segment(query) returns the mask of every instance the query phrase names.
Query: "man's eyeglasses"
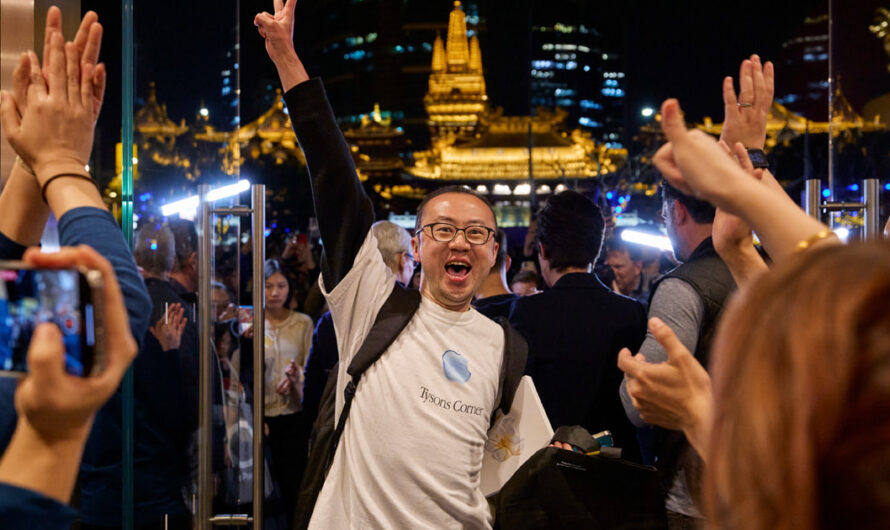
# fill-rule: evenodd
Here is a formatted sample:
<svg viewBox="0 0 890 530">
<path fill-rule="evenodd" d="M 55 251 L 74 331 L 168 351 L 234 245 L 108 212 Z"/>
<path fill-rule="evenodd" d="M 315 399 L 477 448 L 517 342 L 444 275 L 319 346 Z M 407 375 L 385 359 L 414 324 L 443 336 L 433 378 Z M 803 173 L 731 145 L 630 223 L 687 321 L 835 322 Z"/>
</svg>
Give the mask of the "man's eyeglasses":
<svg viewBox="0 0 890 530">
<path fill-rule="evenodd" d="M 459 232 L 463 232 L 465 240 L 472 245 L 481 245 L 486 243 L 494 233 L 493 229 L 483 226 L 473 225 L 463 228 L 459 228 L 453 224 L 439 222 L 441 223 L 433 223 L 423 226 L 414 233 L 418 235 L 429 227 L 429 234 L 436 242 L 448 243 L 454 240 Z"/>
</svg>

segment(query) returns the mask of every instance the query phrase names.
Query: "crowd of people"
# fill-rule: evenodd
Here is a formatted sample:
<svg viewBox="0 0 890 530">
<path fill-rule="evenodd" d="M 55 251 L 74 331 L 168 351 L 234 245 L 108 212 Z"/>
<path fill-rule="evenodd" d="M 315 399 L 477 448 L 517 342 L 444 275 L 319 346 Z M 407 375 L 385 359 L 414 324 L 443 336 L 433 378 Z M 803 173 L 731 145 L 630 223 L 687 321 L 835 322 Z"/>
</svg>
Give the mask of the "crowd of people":
<svg viewBox="0 0 890 530">
<path fill-rule="evenodd" d="M 665 272 L 658 257 L 606 233 L 601 208 L 579 192 L 555 193 L 537 213 L 526 250 L 537 263 L 508 278 L 512 258 L 490 202 L 466 187 L 452 186 L 433 191 L 420 203 L 412 232 L 376 217 L 319 79 L 310 79 L 293 47 L 294 0 L 276 0 L 274 13 L 259 13 L 255 22 L 281 78 L 285 101 L 309 168 L 323 255 L 303 236 L 293 236 L 263 266 L 264 330 L 253 330 L 237 306 L 237 287 L 223 274 L 212 283 L 213 407 L 210 437 L 198 437 L 198 232 L 188 220 L 141 227 L 130 250 L 86 168 L 105 88 L 105 66 L 98 62 L 102 30 L 95 13 L 87 12 L 72 43 L 63 41 L 59 8 L 48 11 L 43 59 L 25 53 L 13 75 L 14 91 L 1 93 L 0 120 L 19 158 L 0 193 L 0 257 L 46 268 L 88 267 L 101 273 L 104 370 L 85 378 L 65 374 L 62 337 L 53 323 L 36 326 L 26 358 L 30 372 L 19 381 L 0 379 L 0 520 L 11 528 L 44 527 L 117 528 L 123 524 L 122 377 L 131 364 L 134 372 L 134 515 L 136 528 L 192 528 L 197 443 L 212 444 L 215 511 L 235 514 L 250 509 L 253 428 L 264 431 L 266 528 L 487 528 L 498 523 L 480 489 L 480 472 L 489 432 L 497 419 L 523 410 L 512 400 L 519 376 L 531 378 L 553 428 L 574 424 L 613 441 L 623 459 L 657 468 L 667 528 L 879 528 L 890 519 L 890 310 L 890 247 L 882 241 L 842 245 L 827 226 L 805 214 L 750 152 L 763 150 L 775 68 L 755 55 L 741 63 L 738 79 L 723 80 L 724 124 L 720 141 L 686 127 L 678 101 L 666 100 L 661 109 L 665 142 L 653 160 L 662 175 L 662 213 L 677 265 Z M 49 213 L 57 217 L 62 250 L 44 254 L 37 247 Z M 252 335 L 264 332 L 263 388 L 253 389 Z M 577 453 L 577 430 L 558 429 L 551 445 Z M 263 399 L 265 416 L 252 419 L 252 400 Z M 67 506 L 77 484 L 79 516 Z"/>
</svg>

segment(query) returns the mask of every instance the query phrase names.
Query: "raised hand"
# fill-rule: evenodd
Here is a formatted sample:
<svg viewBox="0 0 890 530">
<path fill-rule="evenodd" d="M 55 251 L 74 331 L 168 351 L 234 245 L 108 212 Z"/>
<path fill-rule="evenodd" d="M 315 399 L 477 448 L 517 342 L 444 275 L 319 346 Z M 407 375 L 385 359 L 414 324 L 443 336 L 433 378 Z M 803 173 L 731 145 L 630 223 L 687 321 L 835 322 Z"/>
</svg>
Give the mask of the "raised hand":
<svg viewBox="0 0 890 530">
<path fill-rule="evenodd" d="M 774 95 L 774 66 L 769 61 L 762 65 L 759 56 L 755 54 L 741 63 L 739 75 L 739 84 L 740 90 L 737 97 L 732 77 L 728 76 L 723 81 L 724 121 L 721 137 L 729 146 L 739 142 L 746 148 L 763 149 L 765 144 L 767 122 Z"/>
<path fill-rule="evenodd" d="M 98 15 L 93 11 L 88 11 L 83 18 L 73 42 L 78 55 L 81 71 L 87 64 L 92 65 L 94 70 L 92 91 L 93 97 L 93 121 L 97 120 L 101 110 L 106 80 L 106 72 L 104 64 L 97 64 L 100 50 L 103 30 L 102 26 L 98 22 Z M 31 70 L 30 63 L 38 59 L 32 50 L 23 54 L 13 73 L 13 93 L 19 116 L 23 116 L 27 106 L 27 95 Z M 51 49 L 51 41 L 53 34 L 57 33 L 61 34 L 62 22 L 61 12 L 58 7 L 53 6 L 48 9 L 45 30 L 44 51 L 42 72 L 45 79 L 49 79 L 49 56 Z"/>
<path fill-rule="evenodd" d="M 276 66 L 285 91 L 309 78 L 295 51 L 293 41 L 294 19 L 294 11 L 296 4 L 296 0 L 274 0 L 274 15 L 267 12 L 262 12 L 257 14 L 254 21 L 260 35 L 264 38 L 266 51 Z"/>
<path fill-rule="evenodd" d="M 167 307 L 165 314 L 157 323 L 149 328 L 151 332 L 161 345 L 163 351 L 167 351 L 180 348 L 182 334 L 187 320 L 184 313 L 184 309 L 178 302 Z"/>
<path fill-rule="evenodd" d="M 706 438 L 710 427 L 713 399 L 710 377 L 701 365 L 682 344 L 670 328 L 656 317 L 649 320 L 649 329 L 668 354 L 667 362 L 655 364 L 649 363 L 640 355 L 632 356 L 630 351 L 625 348 L 619 353 L 618 366 L 625 374 L 627 391 L 634 405 L 639 411 L 642 419 L 648 423 L 670 429 L 682 430 L 702 457 L 705 452 Z"/>
<path fill-rule="evenodd" d="M 27 90 L 27 107 L 23 115 L 18 115 L 16 104 L 10 95 L 4 93 L 0 107 L 0 117 L 10 143 L 18 154 L 34 169 L 42 186 L 55 174 L 68 173 L 87 174 L 84 168 L 92 148 L 94 121 L 93 117 L 95 68 L 90 64 L 84 64 L 82 76 L 75 43 L 64 43 L 60 33 L 55 31 L 51 34 L 48 55 L 48 79 L 44 78 L 42 70 L 34 54 L 29 54 L 29 84 Z"/>
</svg>

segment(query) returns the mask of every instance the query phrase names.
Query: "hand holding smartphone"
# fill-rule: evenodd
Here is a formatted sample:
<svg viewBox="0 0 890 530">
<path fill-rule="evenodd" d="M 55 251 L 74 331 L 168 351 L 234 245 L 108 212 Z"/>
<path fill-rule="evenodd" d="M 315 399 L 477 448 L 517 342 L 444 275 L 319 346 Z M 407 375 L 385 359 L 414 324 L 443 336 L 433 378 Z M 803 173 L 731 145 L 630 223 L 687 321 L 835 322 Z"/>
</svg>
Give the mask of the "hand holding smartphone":
<svg viewBox="0 0 890 530">
<path fill-rule="evenodd" d="M 102 332 L 101 318 L 97 313 L 97 304 L 101 306 L 103 284 L 100 271 L 83 267 L 76 267 L 59 269 L 39 267 L 22 262 L 0 261 L 0 371 L 19 374 L 27 371 L 26 355 L 35 329 L 42 323 L 53 323 L 59 328 L 65 349 L 65 371 L 71 375 L 86 376 L 101 372 L 104 365 L 102 346 L 96 342 Z"/>
</svg>

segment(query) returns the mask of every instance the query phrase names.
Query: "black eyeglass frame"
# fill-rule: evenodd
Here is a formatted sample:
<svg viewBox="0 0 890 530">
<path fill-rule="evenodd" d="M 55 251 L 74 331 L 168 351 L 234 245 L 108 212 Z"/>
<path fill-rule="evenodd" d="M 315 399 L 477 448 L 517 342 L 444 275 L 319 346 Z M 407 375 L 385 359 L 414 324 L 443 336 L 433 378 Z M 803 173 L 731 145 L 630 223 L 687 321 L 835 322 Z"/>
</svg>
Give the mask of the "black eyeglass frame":
<svg viewBox="0 0 890 530">
<path fill-rule="evenodd" d="M 456 238 L 459 232 L 464 232 L 464 238 L 468 244 L 477 246 L 486 244 L 491 238 L 495 231 L 494 229 L 481 225 L 470 225 L 463 228 L 460 228 L 453 224 L 445 222 L 438 222 L 436 223 L 430 223 L 421 227 L 415 231 L 415 236 L 419 236 L 426 228 L 430 228 L 429 237 L 431 237 L 434 241 L 442 243 L 450 243 Z M 435 225 L 445 225 L 454 229 L 454 233 L 450 239 L 446 240 L 442 240 L 437 238 L 433 229 Z M 467 235 L 466 230 L 473 228 L 480 228 L 487 231 L 487 235 L 484 241 L 477 243 L 471 242 Z"/>
</svg>

